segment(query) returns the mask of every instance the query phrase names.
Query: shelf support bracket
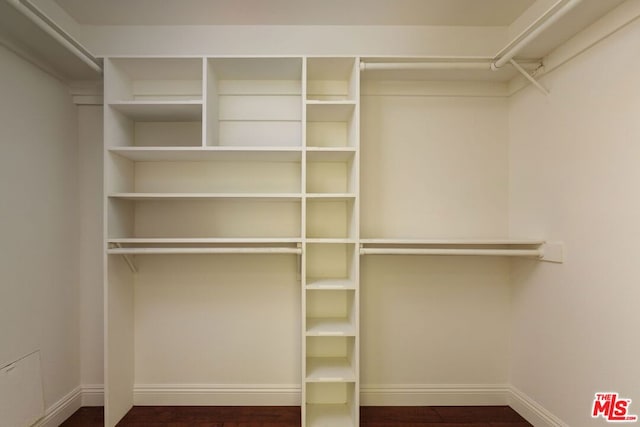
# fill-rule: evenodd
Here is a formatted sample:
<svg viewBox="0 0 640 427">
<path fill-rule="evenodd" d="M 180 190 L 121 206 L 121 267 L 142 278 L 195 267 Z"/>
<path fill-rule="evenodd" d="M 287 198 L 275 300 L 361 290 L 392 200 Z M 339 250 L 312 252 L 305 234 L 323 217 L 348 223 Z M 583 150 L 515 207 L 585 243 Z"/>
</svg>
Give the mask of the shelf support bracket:
<svg viewBox="0 0 640 427">
<path fill-rule="evenodd" d="M 129 255 L 123 254 L 122 256 L 125 261 L 128 265 L 133 274 L 138 272 L 138 271 L 136 266 L 133 260 Z M 122 248 L 122 246 L 119 242 L 114 245 L 118 248 Z"/>
<path fill-rule="evenodd" d="M 514 60 L 510 59 L 509 61 L 513 67 L 529 81 L 540 91 L 545 95 L 549 97 L 549 91 L 539 82 L 535 79 L 520 65 Z"/>
</svg>

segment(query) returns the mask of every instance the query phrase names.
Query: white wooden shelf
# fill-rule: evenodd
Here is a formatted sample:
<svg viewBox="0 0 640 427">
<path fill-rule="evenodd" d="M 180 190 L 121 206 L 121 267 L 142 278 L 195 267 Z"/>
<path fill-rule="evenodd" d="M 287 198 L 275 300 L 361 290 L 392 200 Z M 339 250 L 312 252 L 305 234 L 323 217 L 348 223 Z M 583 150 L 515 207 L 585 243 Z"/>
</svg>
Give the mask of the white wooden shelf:
<svg viewBox="0 0 640 427">
<path fill-rule="evenodd" d="M 135 238 L 112 238 L 108 239 L 108 243 L 121 244 L 208 244 L 267 244 L 296 243 L 301 243 L 302 239 L 294 237 L 290 238 L 208 238 L 143 238 L 133 237 Z"/>
<path fill-rule="evenodd" d="M 208 147 L 118 147 L 109 149 L 110 152 L 134 161 L 143 161 L 147 162 L 158 161 L 253 161 L 276 162 L 295 162 L 301 160 L 302 152 L 302 147 L 261 147 L 245 146 L 241 147 L 221 146 L 212 146 Z"/>
<path fill-rule="evenodd" d="M 296 254 L 300 255 L 303 249 L 291 247 L 260 247 L 256 246 L 254 247 L 136 247 L 114 248 L 107 249 L 107 253 L 111 255 L 149 255 L 172 254 Z"/>
<path fill-rule="evenodd" d="M 240 200 L 250 200 L 287 201 L 298 200 L 302 199 L 302 194 L 298 193 L 113 193 L 109 195 L 110 198 L 126 200 L 139 201 L 166 200 Z"/>
<path fill-rule="evenodd" d="M 307 154 L 307 158 L 309 161 L 320 162 L 345 162 L 354 158 L 356 150 L 352 147 L 306 147 Z"/>
<path fill-rule="evenodd" d="M 355 194 L 351 193 L 306 193 L 306 197 L 310 199 L 330 201 L 338 201 L 351 200 L 356 198 Z"/>
<path fill-rule="evenodd" d="M 307 414 L 307 427 L 354 427 L 355 425 L 353 417 L 352 418 L 350 407 L 346 405 L 334 404 L 307 404 L 306 410 Z"/>
<path fill-rule="evenodd" d="M 307 243 L 316 244 L 320 243 L 321 244 L 355 244 L 356 240 L 355 239 L 347 238 L 307 238 L 306 241 Z"/>
<path fill-rule="evenodd" d="M 356 377 L 353 368 L 347 358 L 331 357 L 321 357 L 319 358 L 308 358 L 306 365 L 307 372 L 306 379 L 307 382 L 354 382 Z"/>
<path fill-rule="evenodd" d="M 346 318 L 307 318 L 306 336 L 355 336 L 355 326 Z"/>
<path fill-rule="evenodd" d="M 171 101 L 153 101 L 134 100 L 130 101 L 122 101 L 112 102 L 108 104 L 113 109 L 136 121 L 198 121 L 202 120 L 203 101 L 199 100 Z"/>
<path fill-rule="evenodd" d="M 356 288 L 355 283 L 353 280 L 346 278 L 306 278 L 306 289 L 311 290 L 353 290 Z"/>
</svg>

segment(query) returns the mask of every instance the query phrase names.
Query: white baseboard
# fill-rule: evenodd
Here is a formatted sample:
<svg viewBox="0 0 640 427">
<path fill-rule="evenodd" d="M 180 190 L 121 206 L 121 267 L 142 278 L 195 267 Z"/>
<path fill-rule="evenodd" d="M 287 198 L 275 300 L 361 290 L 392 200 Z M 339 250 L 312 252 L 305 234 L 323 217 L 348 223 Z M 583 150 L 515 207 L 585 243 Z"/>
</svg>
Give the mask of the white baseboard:
<svg viewBox="0 0 640 427">
<path fill-rule="evenodd" d="M 461 406 L 470 405 L 506 405 L 508 400 L 509 386 L 505 384 L 476 385 L 472 384 L 433 385 L 427 384 L 412 384 L 410 385 L 362 385 L 360 391 L 360 405 L 365 406 L 446 406 L 457 405 Z"/>
<path fill-rule="evenodd" d="M 300 385 L 240 385 L 236 384 L 230 385 L 215 385 L 163 384 L 161 385 L 134 385 L 134 405 L 210 405 L 233 406 L 295 406 L 300 405 L 301 397 Z"/>
<path fill-rule="evenodd" d="M 82 406 L 82 387 L 77 387 L 61 399 L 46 410 L 44 417 L 37 422 L 34 426 L 39 427 L 57 427 L 68 418 Z"/>
<path fill-rule="evenodd" d="M 516 388 L 511 386 L 508 401 L 509 406 L 517 412 L 530 423 L 536 427 L 570 427 L 537 402 Z"/>
<path fill-rule="evenodd" d="M 535 427 L 570 427 L 537 402 L 516 388 L 505 384 L 459 385 L 442 385 L 412 384 L 410 385 L 362 385 L 360 393 L 360 405 L 365 406 L 425 406 L 508 405 Z M 136 385 L 134 391 L 134 405 L 218 405 L 241 406 L 300 406 L 301 392 L 299 385 L 192 385 L 184 384 L 166 385 Z M 82 406 L 102 406 L 104 401 L 104 387 L 100 384 L 77 387 L 45 411 L 44 417 L 33 426 L 38 427 L 57 427 Z"/>
<path fill-rule="evenodd" d="M 82 407 L 103 406 L 104 404 L 104 386 L 101 384 L 92 384 L 88 385 L 86 384 L 81 386 L 82 390 Z"/>
</svg>

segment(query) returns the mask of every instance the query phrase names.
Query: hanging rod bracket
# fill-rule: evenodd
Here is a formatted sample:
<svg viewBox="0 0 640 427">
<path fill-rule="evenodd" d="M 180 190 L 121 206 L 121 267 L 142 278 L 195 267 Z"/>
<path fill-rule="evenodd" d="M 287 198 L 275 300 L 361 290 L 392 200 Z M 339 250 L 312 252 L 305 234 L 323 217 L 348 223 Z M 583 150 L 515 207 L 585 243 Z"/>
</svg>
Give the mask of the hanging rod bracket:
<svg viewBox="0 0 640 427">
<path fill-rule="evenodd" d="M 134 261 L 131 256 L 126 254 L 121 255 L 129 267 L 132 272 L 133 273 L 137 273 L 138 271 Z M 113 247 L 118 247 L 116 248 L 122 249 L 122 245 L 120 243 L 117 243 L 113 244 Z"/>
<path fill-rule="evenodd" d="M 541 92 L 547 96 L 550 94 L 548 90 L 523 68 L 515 60 L 511 59 L 509 61 L 513 67 L 529 81 Z M 492 63 L 492 68 L 494 65 Z"/>
<path fill-rule="evenodd" d="M 541 246 L 541 253 L 540 260 L 543 261 L 557 263 L 564 263 L 565 254 L 565 250 L 563 242 L 557 241 L 552 241 L 546 242 Z"/>
</svg>

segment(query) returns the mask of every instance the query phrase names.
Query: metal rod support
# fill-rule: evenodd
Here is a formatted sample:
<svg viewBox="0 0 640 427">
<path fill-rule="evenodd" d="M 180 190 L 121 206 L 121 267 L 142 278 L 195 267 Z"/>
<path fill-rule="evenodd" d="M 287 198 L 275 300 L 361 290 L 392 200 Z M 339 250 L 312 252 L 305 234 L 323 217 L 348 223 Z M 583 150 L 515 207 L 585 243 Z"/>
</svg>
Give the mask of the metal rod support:
<svg viewBox="0 0 640 427">
<path fill-rule="evenodd" d="M 536 80 L 525 70 L 518 64 L 515 60 L 511 59 L 510 62 L 513 67 L 543 93 L 548 96 L 549 95 L 549 91 Z"/>
<path fill-rule="evenodd" d="M 503 49 L 504 53 L 497 55 L 492 64 L 492 69 L 500 68 L 510 61 L 513 58 L 527 45 L 534 39 L 568 12 L 581 2 L 581 0 L 569 0 L 566 4 L 556 11 L 548 18 L 539 24 L 518 41 L 512 44 L 511 48 Z M 550 9 L 554 9 L 565 0 L 560 0 Z M 541 16 L 545 16 L 549 13 L 546 13 Z"/>
</svg>

